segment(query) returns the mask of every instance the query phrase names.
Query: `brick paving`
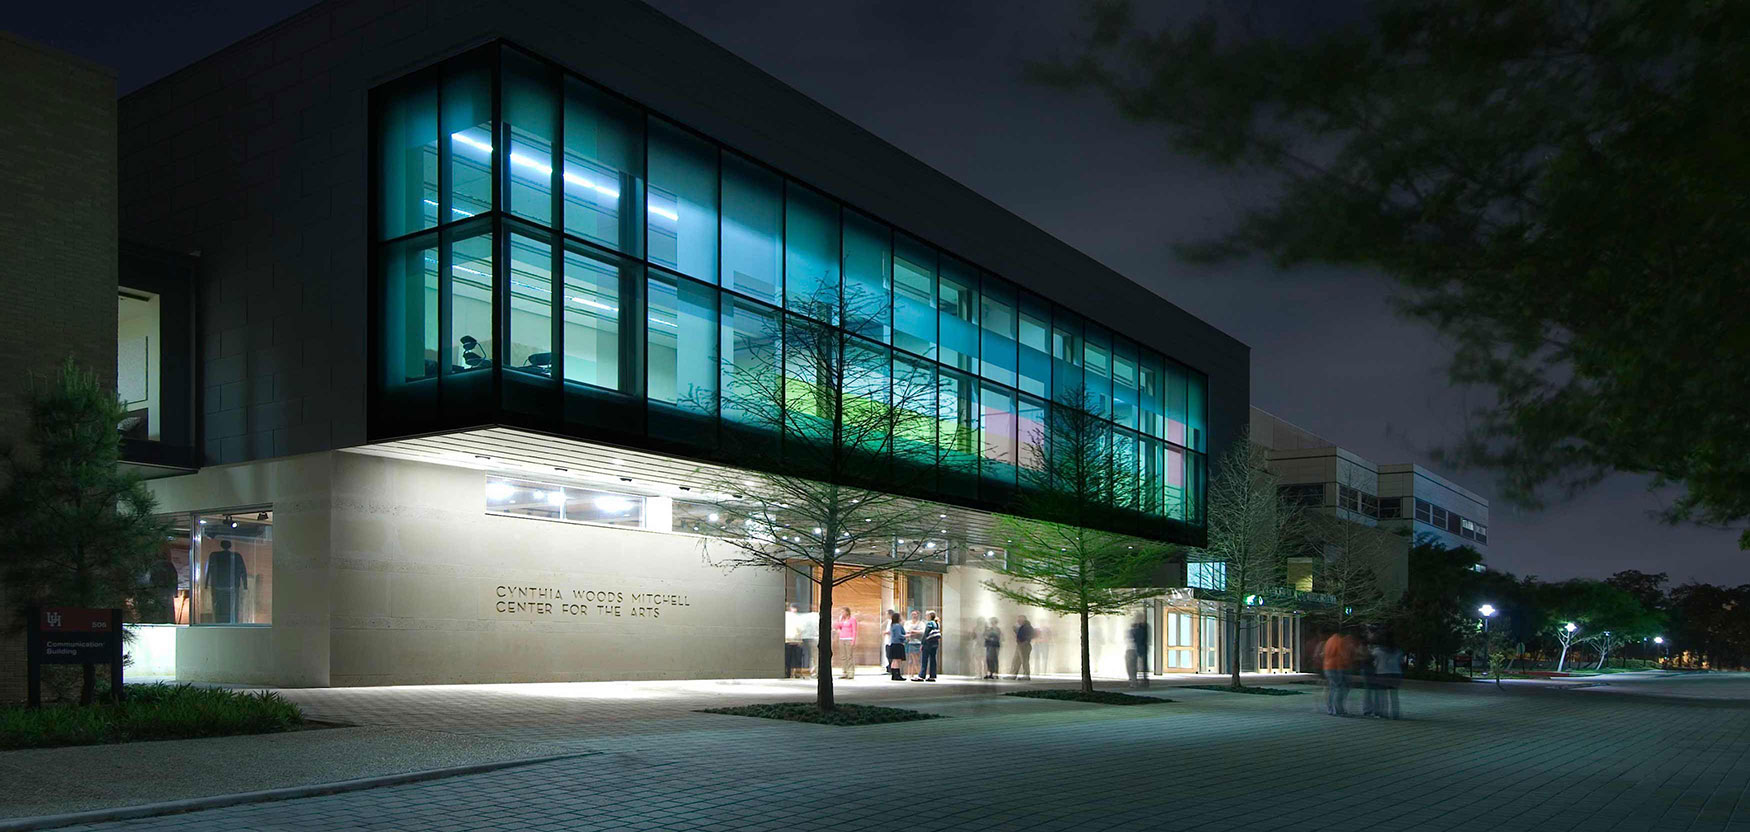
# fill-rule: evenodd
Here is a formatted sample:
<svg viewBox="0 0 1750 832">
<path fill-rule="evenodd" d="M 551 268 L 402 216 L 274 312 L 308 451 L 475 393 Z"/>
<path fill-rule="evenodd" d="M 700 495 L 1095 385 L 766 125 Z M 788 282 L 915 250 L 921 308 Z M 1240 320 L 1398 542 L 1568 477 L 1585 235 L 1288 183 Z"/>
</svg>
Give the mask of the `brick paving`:
<svg viewBox="0 0 1750 832">
<path fill-rule="evenodd" d="M 640 683 L 359 689 L 292 692 L 316 717 L 372 724 L 418 724 L 430 730 L 530 743 L 546 751 L 588 748 L 600 755 L 440 781 L 89 827 L 84 829 L 298 829 L 736 830 L 1157 829 L 1188 830 L 1689 830 L 1750 831 L 1750 678 L 1623 682 L 1581 690 L 1545 686 L 1409 685 L 1404 694 L 1405 721 L 1338 719 L 1319 714 L 1320 696 L 1262 697 L 1156 687 L 1176 703 L 1134 709 L 979 695 L 979 682 L 929 685 L 858 680 L 846 700 L 890 702 L 946 714 L 950 719 L 857 728 L 838 728 L 692 713 L 699 706 L 806 696 L 806 682 Z"/>
</svg>

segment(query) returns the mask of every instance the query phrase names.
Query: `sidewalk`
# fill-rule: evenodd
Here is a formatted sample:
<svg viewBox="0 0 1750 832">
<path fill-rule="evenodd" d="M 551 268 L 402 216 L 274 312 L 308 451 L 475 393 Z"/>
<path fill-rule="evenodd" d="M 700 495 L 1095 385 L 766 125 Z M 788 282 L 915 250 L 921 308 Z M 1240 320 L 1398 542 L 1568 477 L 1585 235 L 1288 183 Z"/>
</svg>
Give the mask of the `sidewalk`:
<svg viewBox="0 0 1750 832">
<path fill-rule="evenodd" d="M 278 692 L 302 706 L 308 719 L 347 726 L 276 734 L 0 752 L 0 818 L 16 818 L 299 786 L 375 776 L 596 750 L 607 737 L 684 733 L 700 726 L 720 726 L 722 717 L 694 713 L 701 708 L 761 702 L 812 700 L 816 686 L 812 679 L 765 679 L 285 689 Z M 851 681 L 834 680 L 841 702 L 891 704 L 965 716 L 1005 712 L 1027 701 L 997 695 L 1016 688 L 1073 687 L 1080 679 L 1072 676 L 1035 677 L 1031 683 L 948 677 L 937 683 L 896 682 L 868 672 Z M 1152 689 L 1208 682 L 1214 677 L 1154 678 Z M 1246 674 L 1248 683 L 1284 682 L 1300 676 Z M 1098 679 L 1101 688 L 1124 689 L 1124 680 Z"/>
</svg>

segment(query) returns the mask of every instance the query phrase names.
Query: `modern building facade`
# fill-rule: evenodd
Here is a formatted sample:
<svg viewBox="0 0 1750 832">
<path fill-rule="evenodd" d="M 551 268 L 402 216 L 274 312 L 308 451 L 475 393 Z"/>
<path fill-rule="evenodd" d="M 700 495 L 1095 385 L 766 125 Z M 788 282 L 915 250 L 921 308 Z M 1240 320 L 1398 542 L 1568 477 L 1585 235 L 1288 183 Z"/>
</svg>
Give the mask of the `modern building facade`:
<svg viewBox="0 0 1750 832">
<path fill-rule="evenodd" d="M 1407 463 L 1379 466 L 1380 499 L 1379 518 L 1381 527 L 1406 533 L 1416 540 L 1431 539 L 1451 548 L 1470 547 L 1486 557 L 1489 550 L 1488 522 L 1489 502 L 1486 498 L 1419 465 Z"/>
<path fill-rule="evenodd" d="M 941 557 L 839 589 L 865 626 L 872 656 L 881 611 L 934 609 L 969 646 L 974 620 L 1025 615 L 983 588 L 1002 543 L 990 533 L 992 515 L 1010 508 L 1049 407 L 1078 390 L 1147 474 L 1121 531 L 1166 542 L 1202 543 L 1206 461 L 1240 436 L 1249 397 L 1247 348 L 646 7 L 634 2 L 428 5 L 336 0 L 315 7 L 120 101 L 122 285 L 141 297 L 118 305 L 118 339 L 158 328 L 128 389 L 143 403 L 134 459 L 152 466 L 154 491 L 179 528 L 167 551 L 174 618 L 141 639 L 137 671 L 183 679 L 290 685 L 774 676 L 782 670 L 788 605 L 812 608 L 810 585 L 766 571 L 720 569 L 694 528 L 713 505 L 698 483 L 785 458 L 737 455 L 759 423 L 739 408 L 733 385 L 794 326 L 829 330 L 929 397 L 905 401 L 931 428 L 897 439 L 891 462 L 907 497 L 940 507 Z M 1095 651 L 1104 672 L 1122 672 L 1123 620 L 1099 624 Z M 1035 670 L 1073 667 L 1075 655 L 1044 641 Z M 772 383 L 804 390 L 812 380 L 780 360 Z M 948 672 L 972 658 L 949 646 Z"/>
</svg>

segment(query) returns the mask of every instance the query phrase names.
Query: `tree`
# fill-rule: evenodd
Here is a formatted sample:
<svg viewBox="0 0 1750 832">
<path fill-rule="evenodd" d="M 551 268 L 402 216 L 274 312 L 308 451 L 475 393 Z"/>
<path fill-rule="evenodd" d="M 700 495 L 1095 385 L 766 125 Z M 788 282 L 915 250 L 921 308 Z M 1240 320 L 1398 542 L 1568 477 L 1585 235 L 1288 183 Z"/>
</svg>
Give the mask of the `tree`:
<svg viewBox="0 0 1750 832">
<path fill-rule="evenodd" d="M 1268 471 L 1264 448 L 1251 442 L 1248 433 L 1241 433 L 1220 460 L 1207 496 L 1207 546 L 1187 551 L 1188 565 L 1200 566 L 1212 580 L 1202 588 L 1207 596 L 1223 606 L 1230 625 L 1228 654 L 1231 667 L 1231 687 L 1241 689 L 1239 647 L 1242 628 L 1246 626 L 1244 611 L 1260 593 L 1284 586 L 1284 558 L 1295 541 L 1305 536 L 1305 517 L 1298 506 L 1283 499 L 1278 490 L 1276 476 Z"/>
<path fill-rule="evenodd" d="M 1481 594 L 1477 568 L 1481 563 L 1481 556 L 1471 547 L 1448 548 L 1432 537 L 1426 537 L 1411 544 L 1408 556 L 1408 588 L 1400 604 L 1394 630 L 1409 653 L 1416 656 L 1418 667 L 1444 666 L 1448 658 L 1462 649 L 1468 628 L 1474 622 L 1473 605 L 1468 602 Z"/>
<path fill-rule="evenodd" d="M 1382 568 L 1403 542 L 1398 536 L 1341 515 L 1341 511 L 1349 510 L 1339 505 L 1339 515 L 1308 513 L 1305 519 L 1309 549 L 1318 560 L 1315 567 L 1315 589 L 1334 598 L 1333 607 L 1324 615 L 1338 632 L 1378 622 L 1389 614 L 1395 599 L 1388 599 L 1379 581 Z M 1339 484 L 1361 492 L 1363 484 L 1356 479 L 1351 471 L 1345 470 L 1339 478 Z"/>
<path fill-rule="evenodd" d="M 1750 517 L 1750 436 L 1740 418 L 1750 407 L 1750 328 L 1740 320 L 1750 298 L 1750 150 L 1740 138 L 1750 131 L 1750 8 L 1741 3 L 1661 3 L 1464 0 L 1382 0 L 1356 23 L 1321 31 L 1262 36 L 1215 13 L 1155 30 L 1138 22 L 1126 0 L 1095 0 L 1088 35 L 1068 57 L 1029 68 L 1038 81 L 1098 91 L 1134 122 L 1163 127 L 1173 149 L 1225 168 L 1261 172 L 1281 183 L 1278 195 L 1218 237 L 1186 248 L 1187 254 L 1212 260 L 1261 253 L 1282 266 L 1319 262 L 1378 270 L 1401 284 L 1403 311 L 1434 326 L 1457 345 L 1449 375 L 1492 393 L 1448 458 L 1500 470 L 1507 499 L 1536 506 L 1558 485 L 1570 494 L 1614 471 L 1649 475 L 1652 485 L 1680 487 L 1664 518 L 1733 525 Z"/>
<path fill-rule="evenodd" d="M 1006 562 L 998 570 L 1008 581 L 985 580 L 986 588 L 1012 601 L 1079 618 L 1081 691 L 1093 692 L 1089 638 L 1090 617 L 1123 613 L 1141 601 L 1164 593 L 1164 588 L 1143 586 L 1163 560 L 1166 550 L 1141 539 L 1101 530 L 1116 513 L 1128 507 L 1130 500 L 1115 496 L 1139 494 L 1146 487 L 1134 452 L 1112 442 L 1109 425 L 1093 414 L 1100 409 L 1084 389 L 1061 394 L 1050 410 L 1046 426 L 1034 434 L 1032 447 L 1045 449 L 1038 461 L 1021 466 L 1026 477 L 1017 506 L 1024 517 L 1000 516 L 998 523 L 1008 545 Z"/>
<path fill-rule="evenodd" d="M 1744 666 L 1750 658 L 1750 606 L 1750 584 L 1728 587 L 1691 582 L 1674 588 L 1669 595 L 1673 622 L 1672 640 L 1678 656 L 1689 655 L 1691 664 L 1702 664 L 1715 670 Z"/>
<path fill-rule="evenodd" d="M 732 356 L 724 356 L 726 385 L 721 394 L 726 436 L 733 458 L 753 466 L 745 471 L 708 470 L 699 475 L 705 490 L 725 496 L 706 524 L 706 553 L 715 562 L 732 568 L 746 566 L 786 571 L 807 578 L 818 590 L 817 705 L 823 712 L 835 709 L 831 663 L 833 590 L 851 580 L 947 556 L 947 541 L 932 532 L 941 525 L 929 503 L 900 495 L 921 490 L 936 458 L 935 385 L 927 378 L 892 371 L 896 365 L 885 352 L 868 348 L 846 333 L 873 324 L 886 301 L 849 292 L 841 299 L 835 285 L 798 304 L 804 316 L 772 317 L 764 327 L 734 336 Z M 695 391 L 690 398 L 697 410 L 715 406 L 718 391 Z M 837 320 L 843 329 L 822 322 Z"/>
<path fill-rule="evenodd" d="M 8 448 L 5 454 L 5 486 L 0 492 L 0 568 L 10 600 L 20 606 L 46 604 L 104 608 L 130 608 L 136 615 L 157 612 L 146 608 L 156 602 L 144 579 L 155 560 L 161 557 L 169 525 L 155 515 L 155 499 L 137 475 L 119 469 L 121 438 L 116 427 L 126 414 L 113 391 L 69 359 L 50 385 L 34 386 L 28 408 L 30 423 L 27 445 Z M 84 665 L 80 697 L 84 705 L 94 701 L 96 679 L 93 665 Z"/>
</svg>

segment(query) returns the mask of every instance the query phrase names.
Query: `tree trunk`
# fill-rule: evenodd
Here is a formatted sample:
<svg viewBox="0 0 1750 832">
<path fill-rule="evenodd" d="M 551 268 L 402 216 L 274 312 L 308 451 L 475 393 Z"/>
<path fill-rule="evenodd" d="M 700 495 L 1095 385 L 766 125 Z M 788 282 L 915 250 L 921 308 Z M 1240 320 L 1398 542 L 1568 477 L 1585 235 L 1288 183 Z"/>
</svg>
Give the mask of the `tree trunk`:
<svg viewBox="0 0 1750 832">
<path fill-rule="evenodd" d="M 833 576 L 835 564 L 831 557 L 823 559 L 819 586 L 817 656 L 816 662 L 817 708 L 823 712 L 830 712 L 836 709 L 832 671 L 832 652 L 835 641 L 835 634 L 832 628 Z"/>
<path fill-rule="evenodd" d="M 80 705 L 89 705 L 94 704 L 96 680 L 95 665 L 87 663 L 82 665 L 82 678 L 80 700 Z"/>
<path fill-rule="evenodd" d="M 1085 607 L 1080 614 L 1080 644 L 1081 690 L 1085 693 L 1091 693 L 1094 691 L 1091 672 L 1091 660 L 1089 646 L 1089 616 Z"/>
<path fill-rule="evenodd" d="M 1594 670 L 1601 670 L 1604 665 L 1608 655 L 1609 646 L 1607 642 L 1600 642 L 1600 655 Z"/>
<path fill-rule="evenodd" d="M 1240 602 L 1235 602 L 1232 612 L 1231 631 L 1229 640 L 1231 648 L 1229 658 L 1231 670 L 1231 687 L 1237 690 L 1243 687 L 1241 680 L 1240 644 L 1241 616 Z"/>
<path fill-rule="evenodd" d="M 1565 665 L 1565 659 L 1569 646 L 1568 644 L 1563 644 L 1558 662 L 1558 666 L 1555 671 L 1559 673 L 1562 672 Z"/>
</svg>

